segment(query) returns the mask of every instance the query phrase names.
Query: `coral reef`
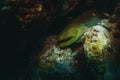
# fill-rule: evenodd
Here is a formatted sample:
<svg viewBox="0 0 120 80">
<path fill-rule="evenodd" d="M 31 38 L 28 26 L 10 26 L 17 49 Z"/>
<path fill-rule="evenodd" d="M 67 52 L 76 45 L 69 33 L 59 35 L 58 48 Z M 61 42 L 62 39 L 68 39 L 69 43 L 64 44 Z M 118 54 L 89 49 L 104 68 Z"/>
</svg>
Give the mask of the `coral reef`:
<svg viewBox="0 0 120 80">
<path fill-rule="evenodd" d="M 107 68 L 106 62 L 109 61 L 109 56 L 114 55 L 112 51 L 111 43 L 112 41 L 109 31 L 107 28 L 110 28 L 109 21 L 108 19 L 104 19 L 102 20 L 94 26 L 88 28 L 82 33 L 81 34 L 76 32 L 76 30 L 80 29 L 81 31 L 81 27 L 85 27 L 84 26 L 80 26 L 80 27 L 76 29 L 75 27 L 72 28 L 70 27 L 67 32 L 66 29 L 62 35 L 63 36 L 59 38 L 52 36 L 51 37 L 47 39 L 47 44 L 40 53 L 39 58 L 38 56 L 39 61 L 38 59 L 40 73 L 39 73 L 41 77 L 42 78 L 46 80 L 50 80 L 44 76 L 49 76 L 50 79 L 55 80 L 62 80 L 66 79 L 71 80 L 77 80 L 81 79 L 84 80 L 88 80 L 83 76 L 88 74 L 90 75 L 89 78 L 95 80 L 103 80 L 106 72 Z M 77 35 L 81 35 L 79 38 L 78 36 L 76 40 L 70 40 L 64 43 L 64 41 L 63 40 L 64 45 L 58 44 L 58 40 L 64 38 L 64 39 L 69 37 L 69 33 L 70 35 L 70 36 L 74 37 L 74 34 L 72 34 L 73 33 L 75 33 L 76 37 Z M 67 43 L 71 44 L 73 42 L 77 42 L 79 39 L 79 43 L 77 43 L 79 48 L 78 48 L 74 50 L 69 44 L 68 46 Z M 66 45 L 69 47 L 61 49 L 61 47 L 67 46 Z M 81 69 L 84 69 L 84 73 L 83 75 Z M 79 55 L 83 54 L 86 56 L 81 56 Z M 82 68 L 83 64 L 86 68 Z M 65 33 L 66 31 L 67 36 L 66 37 Z M 81 77 L 76 76 L 74 75 L 78 75 Z M 72 31 L 73 30 L 75 30 L 75 32 Z M 82 45 L 80 43 L 81 41 Z M 60 78 L 55 78 L 58 77 Z M 48 45 L 49 44 L 51 45 Z M 82 62 L 83 60 L 83 63 Z"/>
<path fill-rule="evenodd" d="M 0 0 L 0 21 L 1 31 L 4 36 L 0 39 L 6 39 L 1 42 L 3 43 L 2 47 L 4 47 L 3 52 L 6 52 L 3 58 L 4 63 L 3 68 L 3 73 L 6 73 L 3 79 L 8 80 L 66 80 L 120 80 L 120 53 L 119 55 L 120 49 L 120 0 Z M 48 37 L 45 42 L 44 41 L 46 37 Z M 33 62 L 36 61 L 36 55 L 37 57 L 37 62 Z M 4 70 L 9 71 L 8 73 L 4 71 Z M 22 26 L 25 30 L 21 29 Z M 39 49 L 41 51 L 38 53 Z M 9 76 L 8 78 L 6 74 Z"/>
</svg>

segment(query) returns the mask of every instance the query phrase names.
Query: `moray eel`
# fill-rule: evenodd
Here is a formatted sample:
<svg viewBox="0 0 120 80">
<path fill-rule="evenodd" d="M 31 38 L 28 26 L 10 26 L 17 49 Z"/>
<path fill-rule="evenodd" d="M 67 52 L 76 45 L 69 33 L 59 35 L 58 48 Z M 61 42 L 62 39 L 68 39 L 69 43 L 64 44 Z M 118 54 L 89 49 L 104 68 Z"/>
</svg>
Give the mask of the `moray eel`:
<svg viewBox="0 0 120 80">
<path fill-rule="evenodd" d="M 78 40 L 81 36 L 85 29 L 86 31 L 87 27 L 88 26 L 82 25 L 78 26 L 80 25 L 74 26 L 71 25 L 71 27 L 69 27 L 65 29 L 64 29 L 62 33 L 61 32 L 58 38 L 60 42 L 61 40 L 60 45 L 60 47 L 65 47 L 70 45 L 77 41 L 78 41 Z"/>
<path fill-rule="evenodd" d="M 89 10 L 79 16 L 75 19 L 71 22 L 73 23 L 71 23 L 67 26 L 66 27 L 58 36 L 58 41 L 60 42 L 59 45 L 62 49 L 63 48 L 73 44 L 79 41 L 80 41 L 80 39 L 82 35 L 86 29 L 95 25 L 100 21 L 100 18 L 97 17 L 92 15 L 93 12 L 94 14 L 94 10 Z"/>
</svg>

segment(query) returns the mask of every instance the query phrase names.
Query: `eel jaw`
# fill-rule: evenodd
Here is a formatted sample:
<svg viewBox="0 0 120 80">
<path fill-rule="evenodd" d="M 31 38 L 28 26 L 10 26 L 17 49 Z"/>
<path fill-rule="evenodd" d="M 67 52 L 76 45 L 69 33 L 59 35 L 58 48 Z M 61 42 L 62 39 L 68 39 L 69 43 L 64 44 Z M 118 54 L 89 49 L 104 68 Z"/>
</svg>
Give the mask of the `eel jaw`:
<svg viewBox="0 0 120 80">
<path fill-rule="evenodd" d="M 60 41 L 59 42 L 59 46 L 62 48 L 69 46 L 76 42 L 78 39 L 78 37 L 69 37 Z"/>
</svg>

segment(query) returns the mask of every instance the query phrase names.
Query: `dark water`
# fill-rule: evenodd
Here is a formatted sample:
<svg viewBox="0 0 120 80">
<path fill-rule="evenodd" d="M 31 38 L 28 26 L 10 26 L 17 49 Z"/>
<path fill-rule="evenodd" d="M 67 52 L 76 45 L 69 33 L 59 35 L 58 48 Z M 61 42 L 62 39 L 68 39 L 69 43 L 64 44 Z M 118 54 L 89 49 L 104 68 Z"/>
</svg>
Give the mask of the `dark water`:
<svg viewBox="0 0 120 80">
<path fill-rule="evenodd" d="M 1 78 L 0 80 L 38 80 L 40 79 L 35 79 L 35 76 L 40 76 L 38 75 L 39 71 L 35 65 L 36 65 L 34 62 L 34 58 L 43 46 L 43 43 L 48 36 L 53 34 L 57 34 L 62 31 L 62 29 L 66 26 L 69 21 L 65 21 L 67 20 L 63 17 L 60 17 L 55 20 L 54 23 L 50 23 L 46 25 L 42 25 L 36 22 L 31 24 L 30 27 L 36 26 L 36 28 L 33 28 L 27 31 L 23 31 L 21 28 L 22 25 L 18 22 L 15 16 L 14 16 L 15 14 L 10 11 L 4 11 L 4 12 L 0 10 L 0 29 L 1 35 L 2 35 L 0 39 L 2 40 L 1 43 L 1 49 L 2 49 L 0 53 L 1 57 L 2 64 L 1 65 L 1 74 L 2 72 Z M 108 63 L 110 62 L 106 63 L 106 64 L 108 68 L 105 75 L 105 80 L 120 80 L 120 66 L 113 62 L 114 63 Z M 74 12 L 71 12 L 70 16 L 74 16 L 75 17 L 79 15 L 77 15 L 79 12 L 81 12 L 76 9 Z M 0 8 L 2 8 L 5 0 L 1 0 L 0 3 Z M 109 10 L 111 6 L 107 4 L 107 5 L 109 8 Z M 98 9 L 101 6 L 97 6 Z M 83 11 L 85 10 L 82 7 Z M 101 10 L 104 9 L 103 7 Z M 79 76 L 78 74 L 77 78 Z M 44 26 L 45 28 L 42 27 Z M 86 79 L 89 80 L 91 79 Z M 81 9 L 80 7 L 79 9 Z M 56 78 L 55 80 L 57 80 Z"/>
</svg>

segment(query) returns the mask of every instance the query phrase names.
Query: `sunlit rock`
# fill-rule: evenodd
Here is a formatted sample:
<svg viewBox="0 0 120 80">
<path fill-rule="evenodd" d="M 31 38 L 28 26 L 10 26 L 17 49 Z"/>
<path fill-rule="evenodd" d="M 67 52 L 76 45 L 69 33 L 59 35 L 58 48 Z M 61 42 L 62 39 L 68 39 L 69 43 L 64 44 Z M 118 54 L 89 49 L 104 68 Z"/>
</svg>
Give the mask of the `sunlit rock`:
<svg viewBox="0 0 120 80">
<path fill-rule="evenodd" d="M 52 41 L 50 42 L 48 41 L 46 45 L 44 47 L 41 53 L 38 58 L 38 62 L 39 66 L 38 68 L 39 72 L 39 77 L 43 80 L 65 80 L 65 79 L 69 80 L 73 79 L 71 80 L 81 79 L 81 76 L 79 72 L 78 62 L 75 57 L 77 55 L 76 53 L 72 51 L 73 50 L 69 48 L 65 49 L 60 49 L 59 45 L 58 47 L 57 44 L 55 42 L 55 37 L 53 36 L 51 36 L 48 40 Z M 49 44 L 51 45 L 48 45 Z"/>
<path fill-rule="evenodd" d="M 82 39 L 84 50 L 85 55 L 87 62 L 87 64 L 91 72 L 93 73 L 95 79 L 95 76 L 97 80 L 102 80 L 103 77 L 102 76 L 104 75 L 106 68 L 106 60 L 109 54 L 110 54 L 112 53 L 108 50 L 112 50 L 111 47 L 111 37 L 108 30 L 107 31 L 106 27 L 110 26 L 106 24 L 108 24 L 108 20 L 102 20 L 101 22 L 94 26 L 90 28 L 83 34 Z"/>
</svg>

